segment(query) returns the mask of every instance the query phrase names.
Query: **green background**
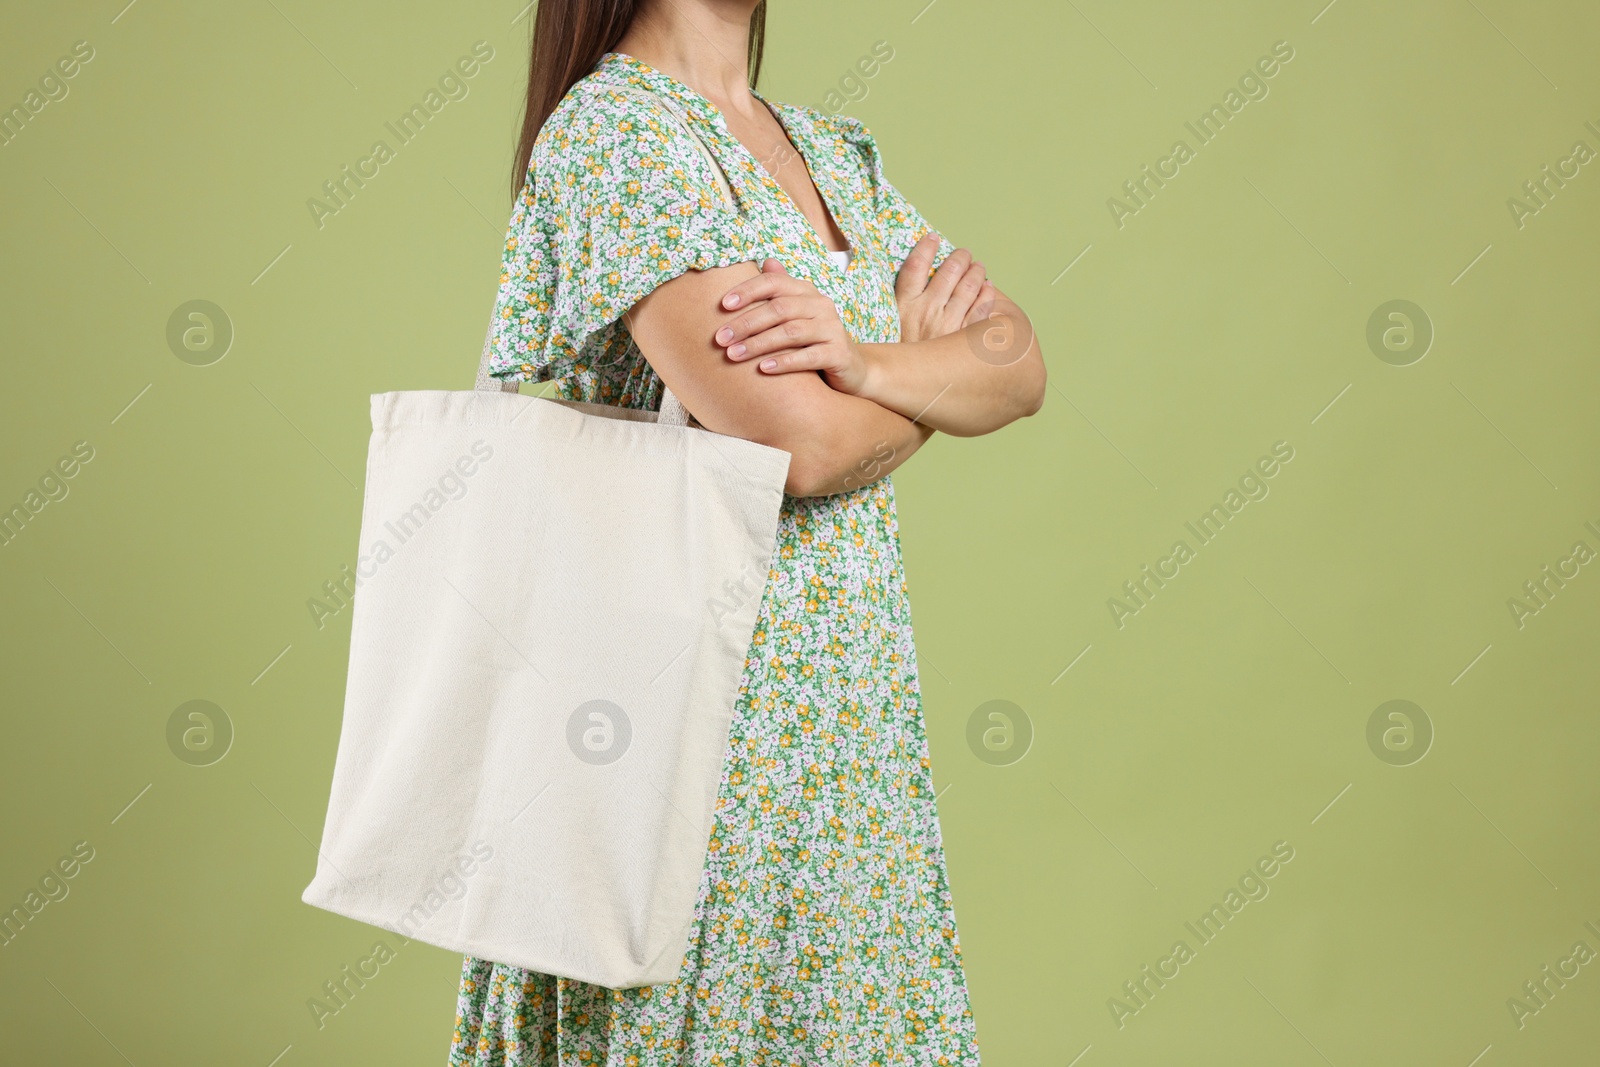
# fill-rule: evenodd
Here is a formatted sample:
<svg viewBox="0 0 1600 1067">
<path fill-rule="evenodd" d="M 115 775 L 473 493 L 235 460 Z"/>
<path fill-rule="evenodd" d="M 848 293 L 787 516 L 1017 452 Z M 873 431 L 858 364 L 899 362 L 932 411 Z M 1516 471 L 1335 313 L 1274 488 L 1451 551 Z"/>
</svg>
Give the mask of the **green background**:
<svg viewBox="0 0 1600 1067">
<path fill-rule="evenodd" d="M 1600 565 L 1588 564 L 1519 628 L 1506 602 L 1600 526 L 1596 268 L 1600 165 L 1591 163 L 1519 228 L 1506 201 L 1600 125 L 1600 8 L 1577 2 L 1018 3 L 777 1 L 770 20 L 766 92 L 817 106 L 879 39 L 895 51 L 848 107 L 877 134 L 894 183 L 1033 315 L 1052 374 L 1042 412 L 987 439 L 936 439 L 895 477 L 950 874 L 983 1055 L 987 1064 L 1556 1065 L 1594 1063 L 1600 1033 L 1600 959 L 1518 1026 L 1506 1003 L 1581 940 L 1600 952 L 1596 698 Z M 459 956 L 414 942 L 319 1030 L 305 1001 L 369 950 L 377 932 L 299 902 L 313 869 L 340 719 L 350 613 L 315 627 L 305 604 L 354 557 L 371 391 L 468 387 L 497 277 L 529 24 L 517 3 L 110 2 L 9 8 L 0 48 L 0 106 L 11 107 L 80 38 L 96 55 L 0 155 L 6 307 L 0 506 L 9 507 L 81 439 L 95 456 L 0 554 L 5 659 L 2 902 L 8 910 L 80 839 L 96 856 L 0 955 L 0 1061 L 74 1064 L 442 1064 L 450 1038 Z M 497 51 L 470 87 L 319 230 L 305 204 L 480 39 Z M 1156 560 L 1278 440 L 1295 459 L 1121 629 L 1106 602 Z M 1295 54 L 1226 128 L 1120 228 L 1106 202 L 1159 157 L 1278 40 Z M 194 367 L 168 349 L 168 316 L 195 298 L 217 303 L 237 334 L 221 361 Z M 176 759 L 165 730 L 176 707 L 213 700 L 236 731 L 226 758 L 203 768 Z M 1436 334 L 1423 359 L 1397 367 L 1368 348 L 1368 317 L 1396 298 L 1421 306 Z M 1419 705 L 1435 736 L 1421 761 L 1386 763 L 1366 739 L 1374 709 L 1399 698 Z M 1295 856 L 1209 945 L 1184 930 L 1280 840 Z M 1196 957 L 1120 1027 L 1107 1002 L 1183 937 Z M 1019 706 L 1009 752 L 969 746 L 969 719 L 991 699 Z"/>
</svg>

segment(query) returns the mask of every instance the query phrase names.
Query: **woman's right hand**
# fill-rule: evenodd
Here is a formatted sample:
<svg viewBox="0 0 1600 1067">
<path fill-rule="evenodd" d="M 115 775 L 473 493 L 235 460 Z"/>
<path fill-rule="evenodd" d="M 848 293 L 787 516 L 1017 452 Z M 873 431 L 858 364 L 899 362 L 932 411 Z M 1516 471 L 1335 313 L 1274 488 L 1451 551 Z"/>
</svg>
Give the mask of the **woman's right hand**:
<svg viewBox="0 0 1600 1067">
<path fill-rule="evenodd" d="M 918 241 L 903 263 L 896 280 L 896 298 L 900 313 L 902 342 L 915 342 L 944 336 L 962 329 L 983 317 L 982 310 L 991 305 L 998 293 L 987 279 L 985 268 L 974 260 L 966 249 L 955 249 L 929 278 L 929 271 L 939 245 L 939 236 L 931 231 Z"/>
</svg>

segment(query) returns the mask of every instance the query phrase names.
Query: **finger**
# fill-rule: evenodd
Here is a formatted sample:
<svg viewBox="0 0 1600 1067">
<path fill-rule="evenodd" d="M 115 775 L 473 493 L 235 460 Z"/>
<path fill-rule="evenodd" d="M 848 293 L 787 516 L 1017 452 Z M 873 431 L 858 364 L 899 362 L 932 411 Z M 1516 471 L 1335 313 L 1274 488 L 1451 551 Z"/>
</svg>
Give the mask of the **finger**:
<svg viewBox="0 0 1600 1067">
<path fill-rule="evenodd" d="M 741 362 L 790 349 L 795 349 L 828 341 L 837 336 L 836 331 L 830 331 L 829 324 L 822 320 L 812 319 L 787 319 L 770 328 L 729 346 L 727 352 L 730 359 Z"/>
<path fill-rule="evenodd" d="M 941 306 L 948 302 L 951 293 L 972 262 L 971 252 L 963 248 L 958 248 L 948 255 L 935 272 L 928 284 L 925 296 L 937 306 Z"/>
<path fill-rule="evenodd" d="M 771 329 L 788 320 L 800 320 L 816 318 L 824 312 L 823 304 L 827 299 L 819 294 L 791 294 L 759 301 L 751 306 L 744 313 L 729 320 L 713 334 L 715 343 L 727 347 L 746 340 L 759 333 Z"/>
<path fill-rule="evenodd" d="M 950 299 L 944 305 L 944 313 L 941 318 L 942 333 L 953 333 L 966 325 L 966 321 L 979 311 L 979 296 L 990 279 L 980 261 L 972 263 L 950 294 Z"/>
<path fill-rule="evenodd" d="M 999 295 L 999 291 L 991 282 L 985 281 L 973 304 L 966 313 L 962 321 L 962 327 L 971 326 L 974 322 L 985 321 L 989 313 L 994 307 Z"/>
<path fill-rule="evenodd" d="M 954 330 L 954 323 L 963 321 L 975 305 L 979 295 L 987 281 L 986 271 L 982 264 L 974 261 L 957 283 L 945 305 L 944 312 L 944 321 Z"/>
<path fill-rule="evenodd" d="M 798 348 L 785 349 L 770 354 L 757 365 L 762 374 L 773 375 L 803 371 L 823 371 L 833 367 L 833 353 L 830 345 L 816 344 Z"/>
<path fill-rule="evenodd" d="M 786 274 L 779 263 L 776 270 L 769 269 L 768 265 L 778 261 L 769 259 L 762 264 L 761 273 L 734 286 L 722 298 L 722 307 L 729 309 L 748 306 L 758 300 L 771 298 L 788 293 L 801 293 L 814 288 L 810 283 Z"/>
<path fill-rule="evenodd" d="M 785 269 L 781 261 L 775 258 L 769 257 L 762 262 L 761 269 L 762 273 L 786 273 Z"/>
<path fill-rule="evenodd" d="M 931 231 L 917 241 L 903 263 L 896 279 L 896 296 L 899 301 L 913 298 L 920 294 L 926 286 L 930 267 L 939 246 L 939 235 Z"/>
</svg>

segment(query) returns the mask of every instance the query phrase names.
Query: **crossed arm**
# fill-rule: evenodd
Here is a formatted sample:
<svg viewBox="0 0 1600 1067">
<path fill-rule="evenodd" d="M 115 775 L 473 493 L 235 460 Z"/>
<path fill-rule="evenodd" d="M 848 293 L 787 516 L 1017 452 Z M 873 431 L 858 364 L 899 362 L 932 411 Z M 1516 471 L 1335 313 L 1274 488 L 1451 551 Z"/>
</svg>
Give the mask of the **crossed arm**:
<svg viewBox="0 0 1600 1067">
<path fill-rule="evenodd" d="M 928 273 L 938 241 L 929 234 L 908 256 L 896 281 L 903 340 L 892 344 L 857 344 L 845 330 L 831 301 L 807 282 L 787 276 L 774 261 L 689 272 L 661 285 L 632 308 L 624 320 L 652 366 L 705 428 L 782 449 L 792 455 L 786 491 L 793 496 L 822 496 L 854 489 L 892 472 L 937 430 L 961 437 L 987 433 L 1040 409 L 1045 381 L 1044 363 L 1030 324 L 1020 308 L 998 291 L 964 249 L 952 253 L 930 279 Z"/>
</svg>

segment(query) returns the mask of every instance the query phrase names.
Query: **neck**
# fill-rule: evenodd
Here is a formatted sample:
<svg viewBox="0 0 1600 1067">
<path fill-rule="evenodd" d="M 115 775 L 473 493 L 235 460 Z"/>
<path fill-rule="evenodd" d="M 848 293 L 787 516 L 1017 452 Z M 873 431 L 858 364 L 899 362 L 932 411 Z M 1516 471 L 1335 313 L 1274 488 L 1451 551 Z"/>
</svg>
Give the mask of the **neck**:
<svg viewBox="0 0 1600 1067">
<path fill-rule="evenodd" d="M 634 57 L 690 87 L 725 112 L 743 113 L 757 104 L 749 92 L 748 49 L 749 26 L 757 0 L 646 0 L 614 50 Z"/>
</svg>

